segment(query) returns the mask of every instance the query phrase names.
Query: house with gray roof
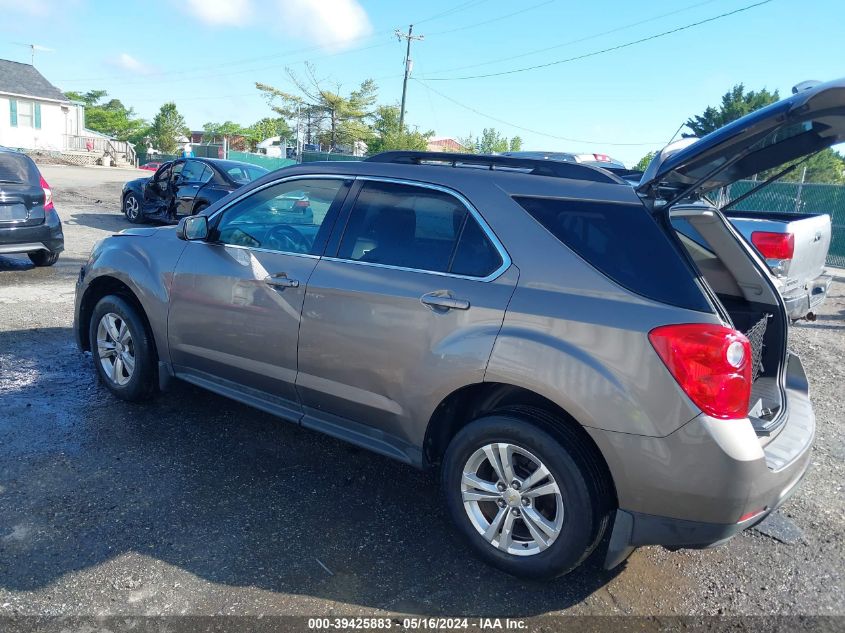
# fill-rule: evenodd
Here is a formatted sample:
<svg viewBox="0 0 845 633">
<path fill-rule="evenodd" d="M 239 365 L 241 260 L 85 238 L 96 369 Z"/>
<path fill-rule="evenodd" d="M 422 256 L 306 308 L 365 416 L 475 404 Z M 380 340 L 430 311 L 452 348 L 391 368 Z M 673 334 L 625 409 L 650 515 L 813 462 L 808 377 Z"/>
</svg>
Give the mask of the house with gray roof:
<svg viewBox="0 0 845 633">
<path fill-rule="evenodd" d="M 0 146 L 32 150 L 65 151 L 68 147 L 68 139 L 85 133 L 84 106 L 70 101 L 60 90 L 52 85 L 33 65 L 0 59 Z"/>
</svg>

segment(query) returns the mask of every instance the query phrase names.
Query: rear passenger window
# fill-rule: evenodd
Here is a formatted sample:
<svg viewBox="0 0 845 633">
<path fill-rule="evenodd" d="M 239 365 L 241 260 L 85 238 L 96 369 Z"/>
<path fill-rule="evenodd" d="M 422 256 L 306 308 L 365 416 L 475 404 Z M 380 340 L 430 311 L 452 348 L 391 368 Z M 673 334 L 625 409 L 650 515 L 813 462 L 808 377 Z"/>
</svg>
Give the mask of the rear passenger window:
<svg viewBox="0 0 845 633">
<path fill-rule="evenodd" d="M 423 187 L 392 183 L 368 182 L 363 185 L 349 218 L 338 252 L 338 258 L 433 272 L 449 272 L 470 276 L 486 277 L 501 264 L 501 259 L 465 206 L 455 197 L 447 193 Z"/>
<path fill-rule="evenodd" d="M 548 198 L 514 197 L 516 201 L 536 220 L 559 240 L 594 267 L 619 284 L 639 294 L 655 300 L 696 310 L 707 311 L 709 307 L 695 282 L 693 273 L 669 239 L 643 206 L 631 204 L 621 204 Z"/>
</svg>

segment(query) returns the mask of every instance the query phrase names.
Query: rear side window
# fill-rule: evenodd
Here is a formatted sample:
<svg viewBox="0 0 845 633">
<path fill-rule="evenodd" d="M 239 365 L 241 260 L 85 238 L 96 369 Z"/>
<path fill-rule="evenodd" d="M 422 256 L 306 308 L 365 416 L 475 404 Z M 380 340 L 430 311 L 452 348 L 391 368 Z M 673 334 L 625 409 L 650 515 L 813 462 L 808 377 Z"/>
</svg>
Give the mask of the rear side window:
<svg viewBox="0 0 845 633">
<path fill-rule="evenodd" d="M 0 182 L 22 183 L 39 184 L 39 174 L 35 165 L 30 158 L 22 154 L 4 151 L 0 153 Z"/>
<path fill-rule="evenodd" d="M 427 188 L 395 183 L 368 182 L 362 187 L 350 215 L 338 252 L 338 258 L 433 272 L 446 272 L 475 277 L 487 277 L 502 264 L 499 254 L 462 202 L 449 193 Z"/>
<path fill-rule="evenodd" d="M 515 197 L 515 201 L 560 241 L 597 269 L 619 284 L 641 295 L 661 302 L 701 311 L 710 311 L 709 307 L 694 280 L 693 274 L 664 232 L 641 205 L 608 203 L 547 198 Z"/>
</svg>

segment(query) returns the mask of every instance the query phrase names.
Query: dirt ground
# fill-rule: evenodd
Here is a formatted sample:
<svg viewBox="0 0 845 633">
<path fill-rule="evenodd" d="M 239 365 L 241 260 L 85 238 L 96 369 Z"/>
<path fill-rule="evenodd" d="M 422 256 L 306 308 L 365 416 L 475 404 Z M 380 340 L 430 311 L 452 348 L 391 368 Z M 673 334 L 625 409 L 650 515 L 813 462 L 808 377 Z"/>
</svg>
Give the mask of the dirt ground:
<svg viewBox="0 0 845 633">
<path fill-rule="evenodd" d="M 134 405 L 113 399 L 95 379 L 90 358 L 76 351 L 71 331 L 74 281 L 95 240 L 129 226 L 119 212 L 119 186 L 142 171 L 44 166 L 66 229 L 67 250 L 54 268 L 34 269 L 25 257 L 0 257 L 0 615 L 226 614 L 372 615 L 393 613 L 516 616 L 616 614 L 662 615 L 845 614 L 843 579 L 845 571 L 845 365 L 845 273 L 840 271 L 816 322 L 793 326 L 789 346 L 802 357 L 809 377 L 818 424 L 812 467 L 800 491 L 776 514 L 759 527 L 714 550 L 670 552 L 656 547 L 638 549 L 624 566 L 606 573 L 594 559 L 575 573 L 551 583 L 525 583 L 488 568 L 474 557 L 449 524 L 433 477 L 184 384 L 149 405 Z"/>
</svg>

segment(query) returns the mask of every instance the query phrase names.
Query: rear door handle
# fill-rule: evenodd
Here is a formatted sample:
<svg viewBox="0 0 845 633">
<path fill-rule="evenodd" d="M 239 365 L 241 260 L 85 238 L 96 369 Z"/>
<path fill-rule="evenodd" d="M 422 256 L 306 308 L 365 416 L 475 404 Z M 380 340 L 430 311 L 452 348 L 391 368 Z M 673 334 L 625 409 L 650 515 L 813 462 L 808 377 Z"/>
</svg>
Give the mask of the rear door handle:
<svg viewBox="0 0 845 633">
<path fill-rule="evenodd" d="M 265 283 L 274 287 L 287 288 L 296 288 L 300 285 L 298 280 L 289 278 L 285 273 L 277 273 L 279 274 L 270 275 L 264 278 Z"/>
<path fill-rule="evenodd" d="M 453 309 L 460 310 L 468 310 L 470 307 L 470 302 L 466 300 L 454 298 L 449 296 L 445 296 L 434 293 L 430 293 L 423 295 L 420 299 L 421 303 L 431 308 L 436 309 L 449 310 Z"/>
</svg>

